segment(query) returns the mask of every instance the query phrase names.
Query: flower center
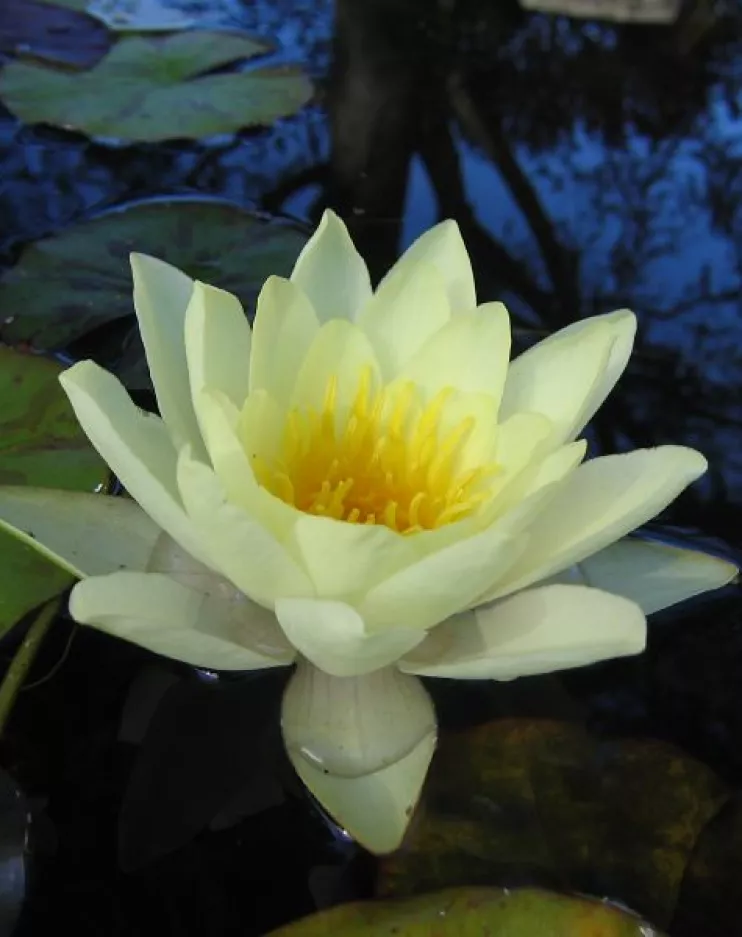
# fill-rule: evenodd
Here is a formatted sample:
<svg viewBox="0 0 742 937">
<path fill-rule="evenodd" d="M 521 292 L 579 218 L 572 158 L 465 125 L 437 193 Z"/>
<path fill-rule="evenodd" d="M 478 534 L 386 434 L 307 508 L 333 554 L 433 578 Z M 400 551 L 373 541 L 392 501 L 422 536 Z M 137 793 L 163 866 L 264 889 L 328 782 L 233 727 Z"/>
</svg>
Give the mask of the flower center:
<svg viewBox="0 0 742 937">
<path fill-rule="evenodd" d="M 372 391 L 370 369 L 362 373 L 357 394 L 346 414 L 339 411 L 337 400 L 337 377 L 331 377 L 327 384 L 322 410 L 296 408 L 289 412 L 278 457 L 270 462 L 258 457 L 253 460 L 258 482 L 280 499 L 304 512 L 354 523 L 382 524 L 404 535 L 436 528 L 473 514 L 493 494 L 486 483 L 497 470 L 493 464 L 473 468 L 462 466 L 465 445 L 475 425 L 474 417 L 467 417 L 451 427 L 443 425 L 444 406 L 453 389 L 444 389 L 425 406 L 420 389 L 410 382 Z"/>
</svg>

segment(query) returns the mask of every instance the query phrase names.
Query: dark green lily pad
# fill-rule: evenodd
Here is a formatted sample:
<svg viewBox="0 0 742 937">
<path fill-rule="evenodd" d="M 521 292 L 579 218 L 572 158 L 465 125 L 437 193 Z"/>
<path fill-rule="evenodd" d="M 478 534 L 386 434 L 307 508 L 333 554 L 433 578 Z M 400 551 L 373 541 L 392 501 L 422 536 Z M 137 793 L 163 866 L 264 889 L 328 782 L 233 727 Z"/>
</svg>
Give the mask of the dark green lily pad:
<svg viewBox="0 0 742 937">
<path fill-rule="evenodd" d="M 107 480 L 108 470 L 81 430 L 57 379 L 62 367 L 53 361 L 0 346 L 0 484 L 45 486 L 71 490 L 92 491 Z M 29 611 L 67 588 L 72 580 L 70 575 L 5 531 L 0 531 L 0 636 Z"/>
<path fill-rule="evenodd" d="M 501 937 L 661 937 L 660 933 L 632 915 L 603 903 L 531 889 L 511 891 L 494 888 L 451 888 L 439 892 L 401 900 L 347 904 L 314 915 L 275 931 L 268 937 L 371 937 L 482 937 L 486 935 Z"/>
<path fill-rule="evenodd" d="M 179 267 L 193 277 L 236 293 L 248 309 L 252 307 L 257 293 L 269 274 L 288 275 L 307 237 L 292 226 L 268 222 L 240 208 L 220 201 L 193 198 L 138 203 L 68 228 L 57 235 L 32 243 L 0 281 L 0 308 L 6 318 L 1 335 L 6 342 L 27 342 L 44 349 L 64 347 L 90 330 L 121 317 L 133 315 L 132 288 L 129 255 L 132 251 L 151 254 Z"/>
<path fill-rule="evenodd" d="M 33 0 L 4 0 L 0 6 L 0 54 L 15 56 L 28 56 L 72 68 L 89 68 L 97 63 L 110 48 L 112 40 L 111 34 L 102 24 L 92 17 L 70 9 L 61 9 Z"/>
<path fill-rule="evenodd" d="M 52 68 L 17 62 L 10 63 L 0 75 L 0 98 L 19 119 L 27 123 L 45 123 L 81 132 L 94 137 L 107 137 L 133 142 L 186 138 L 197 139 L 219 134 L 232 133 L 249 126 L 265 126 L 300 109 L 311 97 L 313 87 L 298 67 L 260 68 L 244 72 L 204 74 L 269 50 L 265 43 L 239 34 L 189 31 L 163 38 L 128 37 L 120 40 L 103 60 L 90 71 L 74 75 Z"/>
<path fill-rule="evenodd" d="M 505 719 L 481 727 L 444 736 L 427 785 L 424 803 L 401 850 L 382 863 L 381 895 L 404 895 L 450 885 L 503 883 L 532 884 L 620 899 L 664 928 L 672 921 L 683 876 L 699 835 L 728 798 L 727 788 L 709 769 L 670 746 L 655 741 L 627 740 L 598 743 L 586 732 L 569 724 L 547 721 Z"/>
</svg>

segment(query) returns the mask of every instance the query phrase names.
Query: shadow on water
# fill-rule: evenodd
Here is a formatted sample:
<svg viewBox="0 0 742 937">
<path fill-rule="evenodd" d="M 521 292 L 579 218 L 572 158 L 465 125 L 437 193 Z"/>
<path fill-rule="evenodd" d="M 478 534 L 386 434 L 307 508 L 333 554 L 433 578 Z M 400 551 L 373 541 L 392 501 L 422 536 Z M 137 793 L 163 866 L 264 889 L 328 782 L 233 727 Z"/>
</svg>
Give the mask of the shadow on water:
<svg viewBox="0 0 742 937">
<path fill-rule="evenodd" d="M 328 203 L 344 216 L 377 279 L 413 237 L 441 217 L 455 217 L 471 250 L 480 296 L 508 302 L 520 347 L 581 317 L 628 305 L 640 315 L 640 340 L 630 369 L 594 424 L 591 443 L 597 453 L 672 442 L 696 446 L 708 456 L 712 469 L 662 517 L 674 537 L 696 544 L 700 531 L 718 551 L 739 559 L 742 524 L 742 145 L 742 11 L 737 4 L 687 3 L 672 26 L 625 25 L 524 12 L 516 1 L 337 0 L 334 17 L 328 2 L 232 4 L 233 23 L 278 36 L 283 54 L 303 62 L 318 84 L 316 102 L 273 126 L 206 143 L 111 146 L 49 127 L 20 127 L 8 114 L 0 119 L 0 264 L 10 267 L 26 244 L 111 206 L 152 196 L 194 194 L 222 197 L 249 208 L 313 222 Z M 59 621 L 38 660 L 3 742 L 3 764 L 27 794 L 33 820 L 29 835 L 29 898 L 15 933 L 42 937 L 63 923 L 79 935 L 259 934 L 321 906 L 373 891 L 375 867 L 309 805 L 281 753 L 275 715 L 284 676 L 225 683 L 160 662 L 140 650 Z M 511 686 L 433 686 L 444 725 L 451 727 L 514 716 L 559 719 L 586 728 L 600 740 L 647 737 L 669 743 L 709 768 L 729 789 L 742 786 L 742 625 L 738 595 L 724 594 L 654 620 L 647 655 L 548 678 L 527 678 Z M 729 937 L 741 915 L 736 894 L 715 902 L 694 880 L 678 889 L 666 925 L 675 937 Z"/>
</svg>

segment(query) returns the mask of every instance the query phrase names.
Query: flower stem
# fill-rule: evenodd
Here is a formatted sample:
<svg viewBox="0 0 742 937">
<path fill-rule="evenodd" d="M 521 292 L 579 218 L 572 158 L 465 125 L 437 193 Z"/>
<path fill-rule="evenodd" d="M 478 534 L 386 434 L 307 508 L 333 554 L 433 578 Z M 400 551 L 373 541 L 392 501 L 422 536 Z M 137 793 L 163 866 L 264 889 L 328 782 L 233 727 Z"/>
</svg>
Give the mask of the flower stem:
<svg viewBox="0 0 742 937">
<path fill-rule="evenodd" d="M 16 699 L 31 666 L 61 604 L 61 600 L 57 597 L 42 606 L 9 666 L 0 686 L 0 736 L 2 735 Z"/>
</svg>

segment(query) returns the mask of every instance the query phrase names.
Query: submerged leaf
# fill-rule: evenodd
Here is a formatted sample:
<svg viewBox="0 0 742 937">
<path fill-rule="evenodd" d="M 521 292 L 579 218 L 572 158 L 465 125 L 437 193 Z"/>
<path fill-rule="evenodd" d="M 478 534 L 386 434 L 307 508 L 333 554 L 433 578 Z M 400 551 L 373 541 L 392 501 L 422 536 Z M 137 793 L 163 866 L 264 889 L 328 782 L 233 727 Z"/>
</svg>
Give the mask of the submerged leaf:
<svg viewBox="0 0 742 937">
<path fill-rule="evenodd" d="M 238 131 L 244 127 L 265 125 L 296 112 L 311 98 L 312 90 L 309 80 L 298 67 L 273 68 L 267 67 L 234 73 L 204 74 L 242 59 L 248 59 L 269 49 L 265 43 L 239 34 L 199 31 L 183 32 L 163 39 L 132 37 L 121 39 L 98 65 L 83 74 L 71 75 L 53 68 L 17 62 L 9 63 L 0 76 L 0 98 L 19 119 L 27 123 L 46 123 L 96 136 L 111 137 L 128 141 L 159 141 L 168 139 L 199 138 Z"/>
<path fill-rule="evenodd" d="M 65 229 L 60 234 L 30 244 L 17 264 L 0 279 L 0 306 L 10 318 L 3 326 L 4 341 L 28 341 L 41 348 L 61 348 L 98 326 L 126 316 L 133 316 L 132 288 L 129 254 L 134 251 L 164 259 L 190 275 L 236 294 L 249 309 L 263 283 L 271 274 L 288 275 L 307 237 L 287 224 L 270 223 L 240 208 L 217 200 L 187 198 L 135 203 Z"/>
<path fill-rule="evenodd" d="M 4 0 L 0 5 L 0 54 L 21 55 L 73 68 L 88 68 L 96 64 L 110 48 L 112 37 L 104 26 L 91 17 L 71 9 L 61 9 L 33 0 Z"/>
<path fill-rule="evenodd" d="M 451 889 L 402 900 L 347 904 L 314 915 L 273 932 L 270 937 L 378 937 L 481 937 L 487 935 L 502 937 L 662 937 L 658 932 L 634 916 L 599 902 L 536 890 L 511 891 L 493 888 L 470 888 Z"/>
</svg>

